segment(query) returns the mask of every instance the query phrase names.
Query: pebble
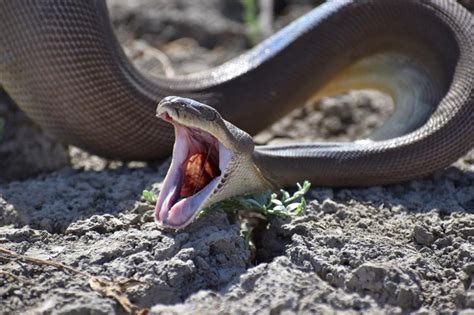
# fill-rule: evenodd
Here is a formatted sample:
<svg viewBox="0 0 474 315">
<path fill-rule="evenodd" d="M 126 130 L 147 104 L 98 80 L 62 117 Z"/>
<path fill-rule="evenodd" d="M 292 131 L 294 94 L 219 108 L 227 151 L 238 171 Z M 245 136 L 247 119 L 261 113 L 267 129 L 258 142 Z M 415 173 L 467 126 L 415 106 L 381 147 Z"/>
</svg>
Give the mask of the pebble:
<svg viewBox="0 0 474 315">
<path fill-rule="evenodd" d="M 416 242 L 417 243 L 421 245 L 429 246 L 434 242 L 435 238 L 433 234 L 427 230 L 428 229 L 423 226 L 418 224 L 414 226 L 413 232 L 413 236 Z"/>
<path fill-rule="evenodd" d="M 329 199 L 325 199 L 327 200 L 324 200 L 321 206 L 321 210 L 325 213 L 330 214 L 335 213 L 338 209 L 338 204 L 335 202 Z"/>
</svg>

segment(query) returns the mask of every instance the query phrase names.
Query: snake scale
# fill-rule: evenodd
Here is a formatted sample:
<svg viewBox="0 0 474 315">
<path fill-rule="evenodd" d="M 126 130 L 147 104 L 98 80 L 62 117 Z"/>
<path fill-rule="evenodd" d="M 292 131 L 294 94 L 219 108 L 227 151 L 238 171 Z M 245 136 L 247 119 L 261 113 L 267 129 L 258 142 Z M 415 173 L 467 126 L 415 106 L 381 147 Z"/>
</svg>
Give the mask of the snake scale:
<svg viewBox="0 0 474 315">
<path fill-rule="evenodd" d="M 367 139 L 350 143 L 310 143 L 252 147 L 250 158 L 259 175 L 275 185 L 288 185 L 306 178 L 316 185 L 343 186 L 360 186 L 395 183 L 421 177 L 452 163 L 474 146 L 474 17 L 453 0 L 336 0 L 327 2 L 289 25 L 251 50 L 219 66 L 200 73 L 183 76 L 153 78 L 136 70 L 126 57 L 112 30 L 105 2 L 101 0 L 0 0 L 0 85 L 33 120 L 57 138 L 103 156 L 129 160 L 150 160 L 170 154 L 174 140 L 172 127 L 166 122 L 155 118 L 156 103 L 168 95 L 190 98 L 209 105 L 229 121 L 228 127 L 234 132 L 236 126 L 253 135 L 310 98 L 319 98 L 352 89 L 365 88 L 377 89 L 391 96 L 395 104 L 395 111 L 382 127 Z M 248 177 L 233 180 L 235 185 L 243 186 L 250 181 Z M 237 142 L 245 140 L 234 136 L 235 148 L 245 147 Z M 165 109 L 163 118 L 173 119 Z"/>
</svg>

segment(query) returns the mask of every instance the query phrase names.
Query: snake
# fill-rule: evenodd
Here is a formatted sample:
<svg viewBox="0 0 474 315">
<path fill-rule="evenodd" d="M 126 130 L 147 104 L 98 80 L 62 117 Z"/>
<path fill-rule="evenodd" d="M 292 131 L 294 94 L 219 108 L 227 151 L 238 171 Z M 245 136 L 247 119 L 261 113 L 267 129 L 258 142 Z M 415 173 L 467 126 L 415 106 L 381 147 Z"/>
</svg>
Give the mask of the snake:
<svg viewBox="0 0 474 315">
<path fill-rule="evenodd" d="M 162 185 L 155 212 L 156 221 L 164 227 L 181 228 L 193 221 L 200 209 L 225 198 L 293 184 L 306 178 L 318 186 L 349 187 L 393 184 L 423 177 L 451 164 L 474 146 L 474 19 L 472 14 L 453 0 L 335 0 L 326 2 L 288 25 L 250 50 L 220 65 L 198 73 L 168 77 L 152 75 L 136 69 L 128 59 L 113 32 L 105 0 L 0 0 L 0 85 L 23 111 L 42 128 L 62 142 L 75 145 L 102 156 L 126 160 L 153 160 L 173 154 L 171 165 Z M 366 138 L 352 142 L 316 142 L 273 145 L 255 145 L 251 137 L 308 100 L 314 100 L 344 92 L 352 89 L 374 89 L 388 94 L 396 108 L 383 125 Z"/>
</svg>

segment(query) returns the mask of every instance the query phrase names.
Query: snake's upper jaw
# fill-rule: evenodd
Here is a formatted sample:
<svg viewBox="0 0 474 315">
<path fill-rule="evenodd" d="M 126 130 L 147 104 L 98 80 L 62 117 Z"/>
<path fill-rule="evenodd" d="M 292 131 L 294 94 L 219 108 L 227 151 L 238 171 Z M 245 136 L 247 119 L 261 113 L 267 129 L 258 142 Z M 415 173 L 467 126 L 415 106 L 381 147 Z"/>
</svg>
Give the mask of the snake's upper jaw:
<svg viewBox="0 0 474 315">
<path fill-rule="evenodd" d="M 174 97 L 165 98 L 158 106 L 157 116 L 173 124 L 175 128 L 175 141 L 172 162 L 164 181 L 157 202 L 155 210 L 155 219 L 159 226 L 177 229 L 182 228 L 191 223 L 200 210 L 216 202 L 233 196 L 266 189 L 267 184 L 254 164 L 251 155 L 253 148 L 250 136 L 233 126 L 223 120 L 217 112 L 212 108 L 189 99 Z M 250 138 L 251 148 L 247 145 Z M 249 138 L 242 141 L 245 136 Z"/>
</svg>

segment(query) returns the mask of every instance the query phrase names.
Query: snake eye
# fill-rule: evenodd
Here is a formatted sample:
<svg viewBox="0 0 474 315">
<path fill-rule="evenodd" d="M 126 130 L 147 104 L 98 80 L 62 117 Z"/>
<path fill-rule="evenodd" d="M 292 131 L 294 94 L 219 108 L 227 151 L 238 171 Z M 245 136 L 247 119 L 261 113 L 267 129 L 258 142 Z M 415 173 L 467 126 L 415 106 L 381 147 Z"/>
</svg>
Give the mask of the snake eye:
<svg viewBox="0 0 474 315">
<path fill-rule="evenodd" d="M 201 110 L 200 109 L 196 104 L 190 102 L 192 101 L 188 100 L 188 102 L 183 102 L 180 104 L 183 108 L 186 111 L 194 114 L 195 115 L 199 115 L 201 114 Z"/>
<path fill-rule="evenodd" d="M 208 121 L 214 121 L 216 119 L 217 115 L 217 111 L 211 108 L 203 108 L 202 114 L 203 118 L 204 118 Z"/>
<path fill-rule="evenodd" d="M 187 112 L 192 113 L 190 114 L 196 115 L 203 119 L 207 121 L 214 121 L 218 115 L 216 110 L 203 104 L 198 103 L 193 101 L 193 102 L 188 101 L 187 103 L 183 103 L 183 105 Z"/>
</svg>

